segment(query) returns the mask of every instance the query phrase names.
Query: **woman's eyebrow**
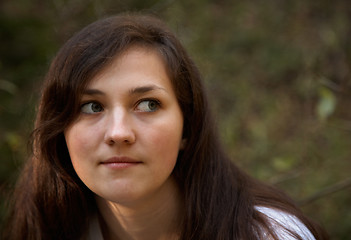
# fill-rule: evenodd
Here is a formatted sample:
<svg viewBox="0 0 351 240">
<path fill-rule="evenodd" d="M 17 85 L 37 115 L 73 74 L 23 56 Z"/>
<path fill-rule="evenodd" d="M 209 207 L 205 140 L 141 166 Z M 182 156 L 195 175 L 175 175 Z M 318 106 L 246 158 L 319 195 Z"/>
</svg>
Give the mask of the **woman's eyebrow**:
<svg viewBox="0 0 351 240">
<path fill-rule="evenodd" d="M 83 95 L 105 95 L 105 93 L 97 89 L 85 89 L 83 93 Z"/>
<path fill-rule="evenodd" d="M 162 90 L 166 92 L 167 92 L 166 89 L 163 88 L 156 85 L 146 85 L 144 86 L 136 87 L 129 90 L 129 94 L 131 95 L 135 95 L 146 93 L 152 91 L 158 90 Z M 90 88 L 92 89 L 85 89 L 83 93 L 83 95 L 106 95 L 103 91 L 96 89 Z"/>
<path fill-rule="evenodd" d="M 142 86 L 131 89 L 129 92 L 131 95 L 137 94 L 141 94 L 152 91 L 157 90 L 162 90 L 167 92 L 166 89 L 163 88 L 156 85 L 144 85 L 146 86 Z"/>
</svg>

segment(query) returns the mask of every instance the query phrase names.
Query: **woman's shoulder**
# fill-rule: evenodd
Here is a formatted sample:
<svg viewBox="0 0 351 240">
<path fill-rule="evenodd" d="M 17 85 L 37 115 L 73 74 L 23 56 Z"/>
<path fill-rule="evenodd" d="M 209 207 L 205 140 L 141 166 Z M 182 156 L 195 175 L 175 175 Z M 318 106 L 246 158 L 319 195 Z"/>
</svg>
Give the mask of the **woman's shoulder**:
<svg viewBox="0 0 351 240">
<path fill-rule="evenodd" d="M 308 240 L 315 240 L 315 238 L 308 228 L 295 216 L 291 214 L 285 212 L 274 208 L 265 207 L 261 206 L 256 206 L 255 209 L 261 213 L 266 216 L 274 232 L 280 239 L 289 240 L 296 240 L 297 238 L 292 235 L 291 232 L 297 234 L 301 239 Z"/>
</svg>

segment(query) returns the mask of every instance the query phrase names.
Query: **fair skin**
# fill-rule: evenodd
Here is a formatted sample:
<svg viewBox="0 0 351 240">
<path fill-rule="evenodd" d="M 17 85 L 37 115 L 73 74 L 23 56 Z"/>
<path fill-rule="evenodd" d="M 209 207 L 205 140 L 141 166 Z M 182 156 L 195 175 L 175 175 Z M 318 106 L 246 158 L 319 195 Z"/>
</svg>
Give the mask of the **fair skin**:
<svg viewBox="0 0 351 240">
<path fill-rule="evenodd" d="M 81 104 L 81 112 L 77 118 L 64 132 L 67 145 L 73 166 L 77 174 L 89 189 L 96 194 L 96 201 L 100 214 L 100 218 L 104 239 L 176 239 L 178 234 L 182 208 L 180 194 L 172 174 L 182 142 L 183 116 L 162 59 L 155 50 L 134 46 L 113 60 L 112 64 L 103 69 L 88 85 L 82 97 Z"/>
</svg>

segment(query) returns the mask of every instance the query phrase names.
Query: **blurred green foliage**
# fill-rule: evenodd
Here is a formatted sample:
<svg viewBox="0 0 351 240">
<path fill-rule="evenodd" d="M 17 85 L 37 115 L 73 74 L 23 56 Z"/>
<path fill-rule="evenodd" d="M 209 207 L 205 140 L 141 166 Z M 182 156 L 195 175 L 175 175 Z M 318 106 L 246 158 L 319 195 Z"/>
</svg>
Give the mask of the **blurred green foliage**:
<svg viewBox="0 0 351 240">
<path fill-rule="evenodd" d="M 351 234 L 351 191 L 350 187 L 351 153 L 351 114 L 350 110 L 351 70 L 351 2 L 344 0 L 327 1 L 275 0 L 232 1 L 228 0 L 131 0 L 127 1 L 99 0 L 16 0 L 1 0 L 0 5 L 0 152 L 1 159 L 0 178 L 1 217 L 5 212 L 5 197 L 11 189 L 19 170 L 29 153 L 27 143 L 33 124 L 36 103 L 39 96 L 40 84 L 51 60 L 57 50 L 73 33 L 89 23 L 101 17 L 125 11 L 137 11 L 152 12 L 163 18 L 178 35 L 200 68 L 206 83 L 223 142 L 234 161 L 258 178 L 276 185 L 287 192 L 300 203 L 306 213 L 325 226 L 333 239 L 347 239 Z"/>
</svg>

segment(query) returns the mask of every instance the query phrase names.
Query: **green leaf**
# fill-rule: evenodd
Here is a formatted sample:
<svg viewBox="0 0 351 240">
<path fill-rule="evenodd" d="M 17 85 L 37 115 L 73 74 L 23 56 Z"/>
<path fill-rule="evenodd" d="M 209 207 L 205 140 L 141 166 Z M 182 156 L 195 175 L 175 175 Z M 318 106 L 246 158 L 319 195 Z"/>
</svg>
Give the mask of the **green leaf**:
<svg viewBox="0 0 351 240">
<path fill-rule="evenodd" d="M 320 120 L 324 121 L 325 120 L 334 112 L 336 105 L 336 98 L 333 92 L 329 89 L 325 87 L 321 87 L 319 90 L 319 101 L 317 107 L 317 114 Z"/>
</svg>

